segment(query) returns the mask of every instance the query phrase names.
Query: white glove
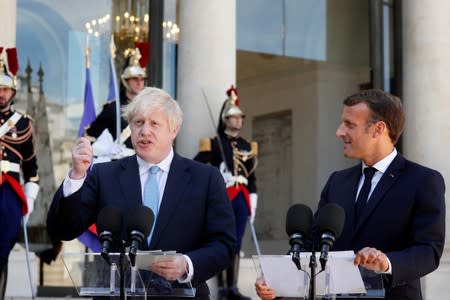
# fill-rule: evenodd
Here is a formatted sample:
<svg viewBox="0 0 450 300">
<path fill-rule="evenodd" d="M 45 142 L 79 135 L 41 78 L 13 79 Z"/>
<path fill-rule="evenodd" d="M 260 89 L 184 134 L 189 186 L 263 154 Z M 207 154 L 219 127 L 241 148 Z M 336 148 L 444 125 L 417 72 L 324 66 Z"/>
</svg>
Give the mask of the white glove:
<svg viewBox="0 0 450 300">
<path fill-rule="evenodd" d="M 111 158 L 114 159 L 120 159 L 126 157 L 131 156 L 135 154 L 135 151 L 132 149 L 128 148 L 124 145 L 123 144 L 121 145 L 113 144 L 118 148 L 114 151 L 117 151 L 111 155 Z"/>
<path fill-rule="evenodd" d="M 31 182 L 27 182 L 24 186 L 24 191 L 26 196 L 28 208 L 28 213 L 23 217 L 26 224 L 28 220 L 30 215 L 34 209 L 34 203 L 38 195 L 40 187 L 37 183 Z"/>
<path fill-rule="evenodd" d="M 225 163 L 223 162 L 222 162 L 219 167 L 220 172 L 223 177 L 225 183 L 227 188 L 233 185 L 234 185 L 234 176 L 228 171 Z"/>
<path fill-rule="evenodd" d="M 102 133 L 101 134 L 92 145 L 93 152 L 94 156 L 101 157 L 110 157 L 117 154 L 121 152 L 120 146 L 114 142 L 113 138 L 111 134 L 108 129 L 104 129 Z"/>
<path fill-rule="evenodd" d="M 251 193 L 250 196 L 251 212 L 250 217 L 250 221 L 253 225 L 255 218 L 257 205 L 257 201 L 258 197 L 256 193 Z"/>
</svg>

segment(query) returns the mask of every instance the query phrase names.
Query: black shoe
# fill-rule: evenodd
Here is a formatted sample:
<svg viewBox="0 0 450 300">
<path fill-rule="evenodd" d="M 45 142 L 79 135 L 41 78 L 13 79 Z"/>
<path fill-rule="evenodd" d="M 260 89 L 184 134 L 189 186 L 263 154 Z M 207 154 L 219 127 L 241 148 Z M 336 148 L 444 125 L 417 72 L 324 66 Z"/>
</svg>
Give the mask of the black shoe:
<svg viewBox="0 0 450 300">
<path fill-rule="evenodd" d="M 240 293 L 237 287 L 232 287 L 228 289 L 228 291 L 227 295 L 229 300 L 251 300 L 251 298 L 243 295 Z"/>
</svg>

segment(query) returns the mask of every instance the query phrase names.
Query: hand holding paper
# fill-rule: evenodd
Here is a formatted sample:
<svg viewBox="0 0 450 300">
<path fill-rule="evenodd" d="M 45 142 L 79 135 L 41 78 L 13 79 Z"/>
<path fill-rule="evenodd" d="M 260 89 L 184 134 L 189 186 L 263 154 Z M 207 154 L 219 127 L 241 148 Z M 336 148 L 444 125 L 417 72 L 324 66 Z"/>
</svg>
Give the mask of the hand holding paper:
<svg viewBox="0 0 450 300">
<path fill-rule="evenodd" d="M 369 270 L 374 271 L 378 273 L 383 273 L 389 271 L 389 265 L 387 256 L 382 252 L 374 248 L 366 247 L 357 252 L 354 261 L 354 265 L 360 265 Z"/>
<path fill-rule="evenodd" d="M 166 257 L 162 256 L 158 259 L 153 262 L 151 266 L 151 271 L 168 280 L 173 281 L 183 277 L 187 274 L 188 264 L 184 256 L 180 255 L 174 256 L 168 256 Z"/>
<path fill-rule="evenodd" d="M 255 281 L 255 286 L 257 294 L 262 300 L 271 300 L 276 298 L 276 294 L 275 291 L 266 284 L 263 278 L 258 278 L 256 282 Z"/>
</svg>

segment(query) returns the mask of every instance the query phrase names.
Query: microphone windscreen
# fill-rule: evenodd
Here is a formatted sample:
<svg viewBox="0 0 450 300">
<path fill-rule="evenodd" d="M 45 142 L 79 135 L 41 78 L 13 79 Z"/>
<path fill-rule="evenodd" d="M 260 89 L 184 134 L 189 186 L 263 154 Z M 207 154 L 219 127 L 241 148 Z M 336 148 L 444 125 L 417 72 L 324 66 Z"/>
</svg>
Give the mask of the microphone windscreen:
<svg viewBox="0 0 450 300">
<path fill-rule="evenodd" d="M 303 204 L 295 204 L 289 208 L 287 212 L 286 219 L 286 233 L 290 236 L 295 233 L 301 233 L 307 237 L 310 233 L 311 229 L 312 217 L 312 213 L 311 209 L 307 206 Z"/>
<path fill-rule="evenodd" d="M 104 231 L 110 231 L 115 234 L 119 233 L 122 223 L 122 214 L 120 209 L 116 207 L 112 206 L 105 206 L 100 212 L 98 216 L 96 225 L 97 227 L 97 233 L 99 234 Z"/>
<path fill-rule="evenodd" d="M 330 203 L 325 205 L 318 211 L 317 222 L 317 228 L 320 233 L 327 231 L 333 232 L 336 239 L 341 235 L 345 219 L 345 212 L 343 208 L 335 203 Z"/>
<path fill-rule="evenodd" d="M 143 233 L 147 238 L 152 228 L 154 220 L 154 213 L 149 207 L 142 205 L 135 207 L 131 212 L 129 221 L 127 225 L 127 231 L 129 232 L 133 230 L 137 230 Z"/>
</svg>

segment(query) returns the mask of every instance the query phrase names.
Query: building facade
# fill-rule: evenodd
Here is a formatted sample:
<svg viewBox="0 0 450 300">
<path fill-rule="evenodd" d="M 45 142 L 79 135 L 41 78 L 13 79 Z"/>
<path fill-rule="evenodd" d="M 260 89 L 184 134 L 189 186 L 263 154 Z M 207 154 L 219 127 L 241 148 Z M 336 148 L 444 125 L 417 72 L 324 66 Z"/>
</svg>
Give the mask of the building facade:
<svg viewBox="0 0 450 300">
<path fill-rule="evenodd" d="M 185 114 L 183 127 L 176 143 L 176 149 L 182 156 L 193 157 L 197 151 L 200 138 L 213 136 L 220 108 L 226 96 L 225 92 L 232 83 L 238 87 L 242 110 L 246 113 L 243 136 L 260 144 L 257 174 L 260 199 L 255 226 L 264 253 L 284 253 L 289 247 L 284 229 L 286 210 L 294 203 L 304 203 L 315 209 L 320 192 L 331 171 L 356 163 L 342 157 L 342 144 L 334 135 L 339 123 L 343 97 L 369 86 L 385 89 L 402 97 L 406 113 L 406 127 L 398 150 L 410 159 L 439 170 L 447 181 L 450 175 L 450 163 L 446 154 L 449 144 L 450 87 L 447 83 L 450 61 L 446 54 L 450 49 L 450 21 L 446 14 L 450 9 L 449 1 L 437 0 L 426 4 L 418 0 L 382 0 L 307 1 L 285 0 L 281 1 L 259 0 L 119 1 L 101 0 L 87 12 L 84 19 L 70 12 L 92 5 L 90 1 L 77 1 L 37 0 L 32 2 L 21 0 L 5 0 L 0 5 L 0 46 L 17 46 L 22 66 L 28 57 L 37 63 L 42 62 L 47 73 L 47 102 L 55 102 L 64 107 L 66 133 L 73 132 L 79 121 L 72 108 L 82 104 L 84 78 L 83 54 L 87 35 L 92 48 L 93 82 L 97 110 L 105 102 L 108 84 L 107 68 L 109 36 L 125 23 L 124 17 L 119 21 L 114 17 L 133 10 L 142 22 L 147 10 L 153 27 L 149 28 L 152 55 L 149 64 L 150 84 L 165 88 L 178 100 Z M 444 283 L 450 272 L 449 249 L 447 245 L 440 268 L 424 279 L 426 299 L 445 299 L 450 288 Z M 109 14 L 109 18 L 99 30 L 99 39 L 87 34 L 86 23 Z M 246 256 L 254 255 L 254 249 L 249 235 L 243 248 Z M 177 24 L 178 31 L 168 31 L 169 21 Z"/>
</svg>

